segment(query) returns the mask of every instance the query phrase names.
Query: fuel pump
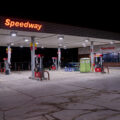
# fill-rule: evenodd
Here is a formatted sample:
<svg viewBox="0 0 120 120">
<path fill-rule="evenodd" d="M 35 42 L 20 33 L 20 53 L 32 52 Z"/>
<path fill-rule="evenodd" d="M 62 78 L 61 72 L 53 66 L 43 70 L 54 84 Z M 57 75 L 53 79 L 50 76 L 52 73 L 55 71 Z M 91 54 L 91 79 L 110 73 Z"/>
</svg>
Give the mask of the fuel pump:
<svg viewBox="0 0 120 120">
<path fill-rule="evenodd" d="M 103 72 L 103 67 L 102 54 L 96 54 L 94 55 L 95 63 L 95 72 Z"/>
<path fill-rule="evenodd" d="M 49 75 L 48 71 L 45 71 L 43 67 L 43 55 L 39 54 L 35 56 L 35 76 L 36 78 L 40 78 L 42 80 L 46 80 L 45 76 L 44 78 L 44 73 L 47 72 L 48 74 L 48 81 L 50 79 L 49 76 Z"/>
<path fill-rule="evenodd" d="M 35 77 L 40 77 L 42 80 L 44 78 L 43 69 L 43 55 L 39 54 L 40 55 L 36 55 L 35 58 Z"/>
<path fill-rule="evenodd" d="M 52 70 L 56 70 L 57 68 L 57 57 L 52 57 L 53 62 L 52 66 Z"/>
<path fill-rule="evenodd" d="M 8 59 L 7 58 L 3 58 L 4 62 L 4 71 L 6 75 L 9 75 L 10 73 L 10 66 L 8 62 Z"/>
</svg>

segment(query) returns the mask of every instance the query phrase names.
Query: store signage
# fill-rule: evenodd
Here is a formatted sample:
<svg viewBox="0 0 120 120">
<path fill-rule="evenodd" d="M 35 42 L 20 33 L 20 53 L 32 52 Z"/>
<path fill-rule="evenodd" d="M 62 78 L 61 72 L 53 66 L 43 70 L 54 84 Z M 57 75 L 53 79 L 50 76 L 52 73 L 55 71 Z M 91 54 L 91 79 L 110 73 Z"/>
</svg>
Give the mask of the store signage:
<svg viewBox="0 0 120 120">
<path fill-rule="evenodd" d="M 115 47 L 101 47 L 102 50 L 106 50 L 115 49 Z"/>
<path fill-rule="evenodd" d="M 25 21 L 27 22 L 13 20 L 7 18 L 7 20 L 6 18 L 4 24 L 6 27 L 13 28 L 23 28 L 35 30 L 40 31 L 42 27 L 42 25 L 40 24 L 33 23 L 29 21 Z"/>
</svg>

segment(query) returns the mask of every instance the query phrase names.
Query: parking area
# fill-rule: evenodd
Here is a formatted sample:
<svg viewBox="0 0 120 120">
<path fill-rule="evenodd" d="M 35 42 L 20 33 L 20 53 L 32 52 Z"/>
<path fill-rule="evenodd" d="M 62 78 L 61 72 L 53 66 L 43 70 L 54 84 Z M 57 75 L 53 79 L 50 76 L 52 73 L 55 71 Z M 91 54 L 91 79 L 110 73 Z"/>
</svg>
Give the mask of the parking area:
<svg viewBox="0 0 120 120">
<path fill-rule="evenodd" d="M 92 73 L 69 72 L 64 72 L 63 70 L 59 71 L 50 71 L 50 80 L 38 81 L 27 78 L 31 75 L 31 71 L 17 72 L 12 72 L 9 76 L 0 74 L 0 120 L 119 120 L 120 118 L 120 78 L 119 74 L 120 72 L 120 68 L 116 69 L 110 69 L 110 74 Z"/>
</svg>

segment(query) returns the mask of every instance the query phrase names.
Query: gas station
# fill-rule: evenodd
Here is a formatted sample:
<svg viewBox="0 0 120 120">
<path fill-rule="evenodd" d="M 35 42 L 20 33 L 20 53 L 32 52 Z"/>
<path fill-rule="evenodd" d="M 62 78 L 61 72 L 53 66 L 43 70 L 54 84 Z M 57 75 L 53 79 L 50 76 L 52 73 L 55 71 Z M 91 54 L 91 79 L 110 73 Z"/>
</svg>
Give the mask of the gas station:
<svg viewBox="0 0 120 120">
<path fill-rule="evenodd" d="M 56 69 L 60 70 L 61 58 L 61 49 L 74 48 L 81 48 L 90 47 L 90 53 L 89 51 L 90 56 L 91 66 L 91 71 L 94 71 L 94 46 L 103 45 L 108 45 L 113 42 L 117 44 L 119 44 L 120 43 L 119 39 L 120 35 L 116 33 L 107 32 L 96 30 L 71 26 L 55 24 L 51 23 L 39 22 L 26 20 L 22 20 L 10 18 L 5 18 L 1 17 L 0 22 L 0 46 L 5 46 L 8 48 L 6 49 L 8 56 L 9 57 L 4 59 L 5 63 L 6 72 L 10 74 L 10 69 L 9 65 L 11 64 L 11 47 L 30 47 L 31 53 L 31 69 L 32 73 L 31 78 L 35 79 L 35 69 L 36 65 L 35 50 L 40 47 L 49 48 L 54 48 L 58 49 L 58 55 L 56 59 L 53 55 L 53 59 L 54 67 L 51 69 Z M 41 63 L 42 59 L 39 55 L 40 59 L 40 69 L 42 70 L 42 61 Z M 102 65 L 102 60 L 101 63 Z"/>
<path fill-rule="evenodd" d="M 58 50 L 58 56 L 57 62 L 54 57 L 53 55 L 53 62 L 55 62 L 55 64 L 58 70 L 60 70 L 61 58 L 61 49 L 72 48 L 78 48 L 83 47 L 83 48 L 87 46 L 90 47 L 90 53 L 91 67 L 91 71 L 94 71 L 94 46 L 101 45 L 108 45 L 112 42 L 113 42 L 119 45 L 120 41 L 119 42 L 120 35 L 116 33 L 112 33 L 95 30 L 93 30 L 85 28 L 81 28 L 70 26 L 55 24 L 35 21 L 23 20 L 16 19 L 10 18 L 5 18 L 1 17 L 0 26 L 0 46 L 5 46 L 7 47 L 6 51 L 7 49 L 8 58 L 5 58 L 5 66 L 7 70 L 6 72 L 9 73 L 10 71 L 9 65 L 11 64 L 11 47 L 15 47 L 13 46 L 20 47 L 30 47 L 31 53 L 31 68 L 32 74 L 31 78 L 35 79 L 35 50 L 40 47 L 51 48 L 57 48 Z M 41 67 L 43 63 L 41 62 L 40 65 Z M 41 60 L 42 61 L 41 57 L 40 58 L 40 62 Z"/>
<path fill-rule="evenodd" d="M 0 72 L 0 120 L 23 120 L 21 119 L 30 120 L 74 120 L 79 120 L 93 118 L 100 119 L 109 118 L 105 120 L 111 119 L 111 116 L 119 119 L 120 111 L 119 93 L 120 87 L 119 70 L 120 55 L 120 34 L 116 33 L 98 30 L 79 27 L 58 24 L 38 21 L 24 20 L 16 18 L 0 17 L 0 47 L 6 47 L 6 51 L 0 51 L 5 53 L 7 57 L 3 58 L 0 58 L 0 61 L 4 59 L 4 70 Z M 30 67 L 29 71 L 12 71 L 11 68 L 12 52 L 14 47 L 29 48 L 31 55 L 30 63 Z M 70 70 L 68 66 L 61 67 L 62 57 L 62 50 L 72 49 L 77 47 L 78 51 L 78 61 L 75 61 L 78 68 L 76 71 L 72 69 Z M 53 63 L 49 69 L 43 68 L 44 54 L 36 54 L 36 50 L 39 48 L 49 49 L 55 48 L 57 52 L 56 56 L 52 56 L 51 59 Z M 113 60 L 113 62 L 118 61 L 116 69 L 110 69 L 110 74 L 100 74 L 103 73 L 108 73 L 105 71 L 105 67 L 109 67 L 112 65 L 111 61 Z M 108 53 L 113 55 L 114 53 L 118 55 L 117 59 L 112 59 L 109 64 L 105 63 L 107 61 L 106 56 Z M 75 63 L 71 61 L 71 64 Z"/>
<path fill-rule="evenodd" d="M 38 57 L 35 57 L 35 50 L 40 47 L 49 48 L 54 48 L 58 49 L 58 53 L 57 51 L 58 56 L 51 59 L 53 59 L 54 67 L 51 68 L 60 70 L 61 66 L 60 67 L 61 61 L 61 49 L 74 48 L 83 48 L 88 47 L 90 48 L 89 53 L 90 54 L 91 70 L 93 73 L 94 69 L 95 60 L 94 57 L 94 46 L 103 45 L 108 45 L 113 42 L 116 44 L 119 44 L 120 35 L 116 33 L 114 33 L 103 31 L 96 30 L 71 26 L 55 24 L 51 23 L 40 22 L 36 21 L 22 20 L 11 18 L 5 18 L 1 17 L 0 20 L 0 46 L 5 46 L 7 47 L 6 52 L 7 50 L 8 57 L 7 58 L 3 58 L 5 62 L 6 73 L 9 74 L 10 72 L 10 67 L 12 57 L 11 56 L 11 48 L 15 46 L 16 47 L 30 47 L 31 53 L 31 71 L 32 73 L 31 78 L 35 79 L 35 70 L 36 64 L 39 64 L 41 64 L 39 66 L 42 72 L 42 60 L 44 58 L 39 55 L 39 58 L 40 58 L 39 63 L 38 62 Z M 101 62 L 100 60 L 101 64 L 102 66 L 102 60 Z"/>
</svg>

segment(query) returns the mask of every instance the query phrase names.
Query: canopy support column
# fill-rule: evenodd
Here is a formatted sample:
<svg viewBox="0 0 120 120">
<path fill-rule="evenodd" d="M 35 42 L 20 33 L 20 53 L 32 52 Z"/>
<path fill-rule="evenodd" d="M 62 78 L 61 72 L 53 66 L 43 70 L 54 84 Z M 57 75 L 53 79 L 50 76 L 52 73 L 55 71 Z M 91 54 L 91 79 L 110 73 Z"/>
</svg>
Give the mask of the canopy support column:
<svg viewBox="0 0 120 120">
<path fill-rule="evenodd" d="M 35 37 L 33 35 L 31 38 L 31 46 L 32 44 L 31 49 L 31 65 L 32 77 L 34 80 L 35 76 L 35 70 L 34 72 L 35 68 Z"/>
<path fill-rule="evenodd" d="M 61 49 L 62 48 L 58 47 L 58 70 L 62 69 L 61 68 Z"/>
<path fill-rule="evenodd" d="M 90 51 L 91 61 L 91 71 L 94 72 L 94 43 L 95 42 L 91 41 Z"/>
</svg>

